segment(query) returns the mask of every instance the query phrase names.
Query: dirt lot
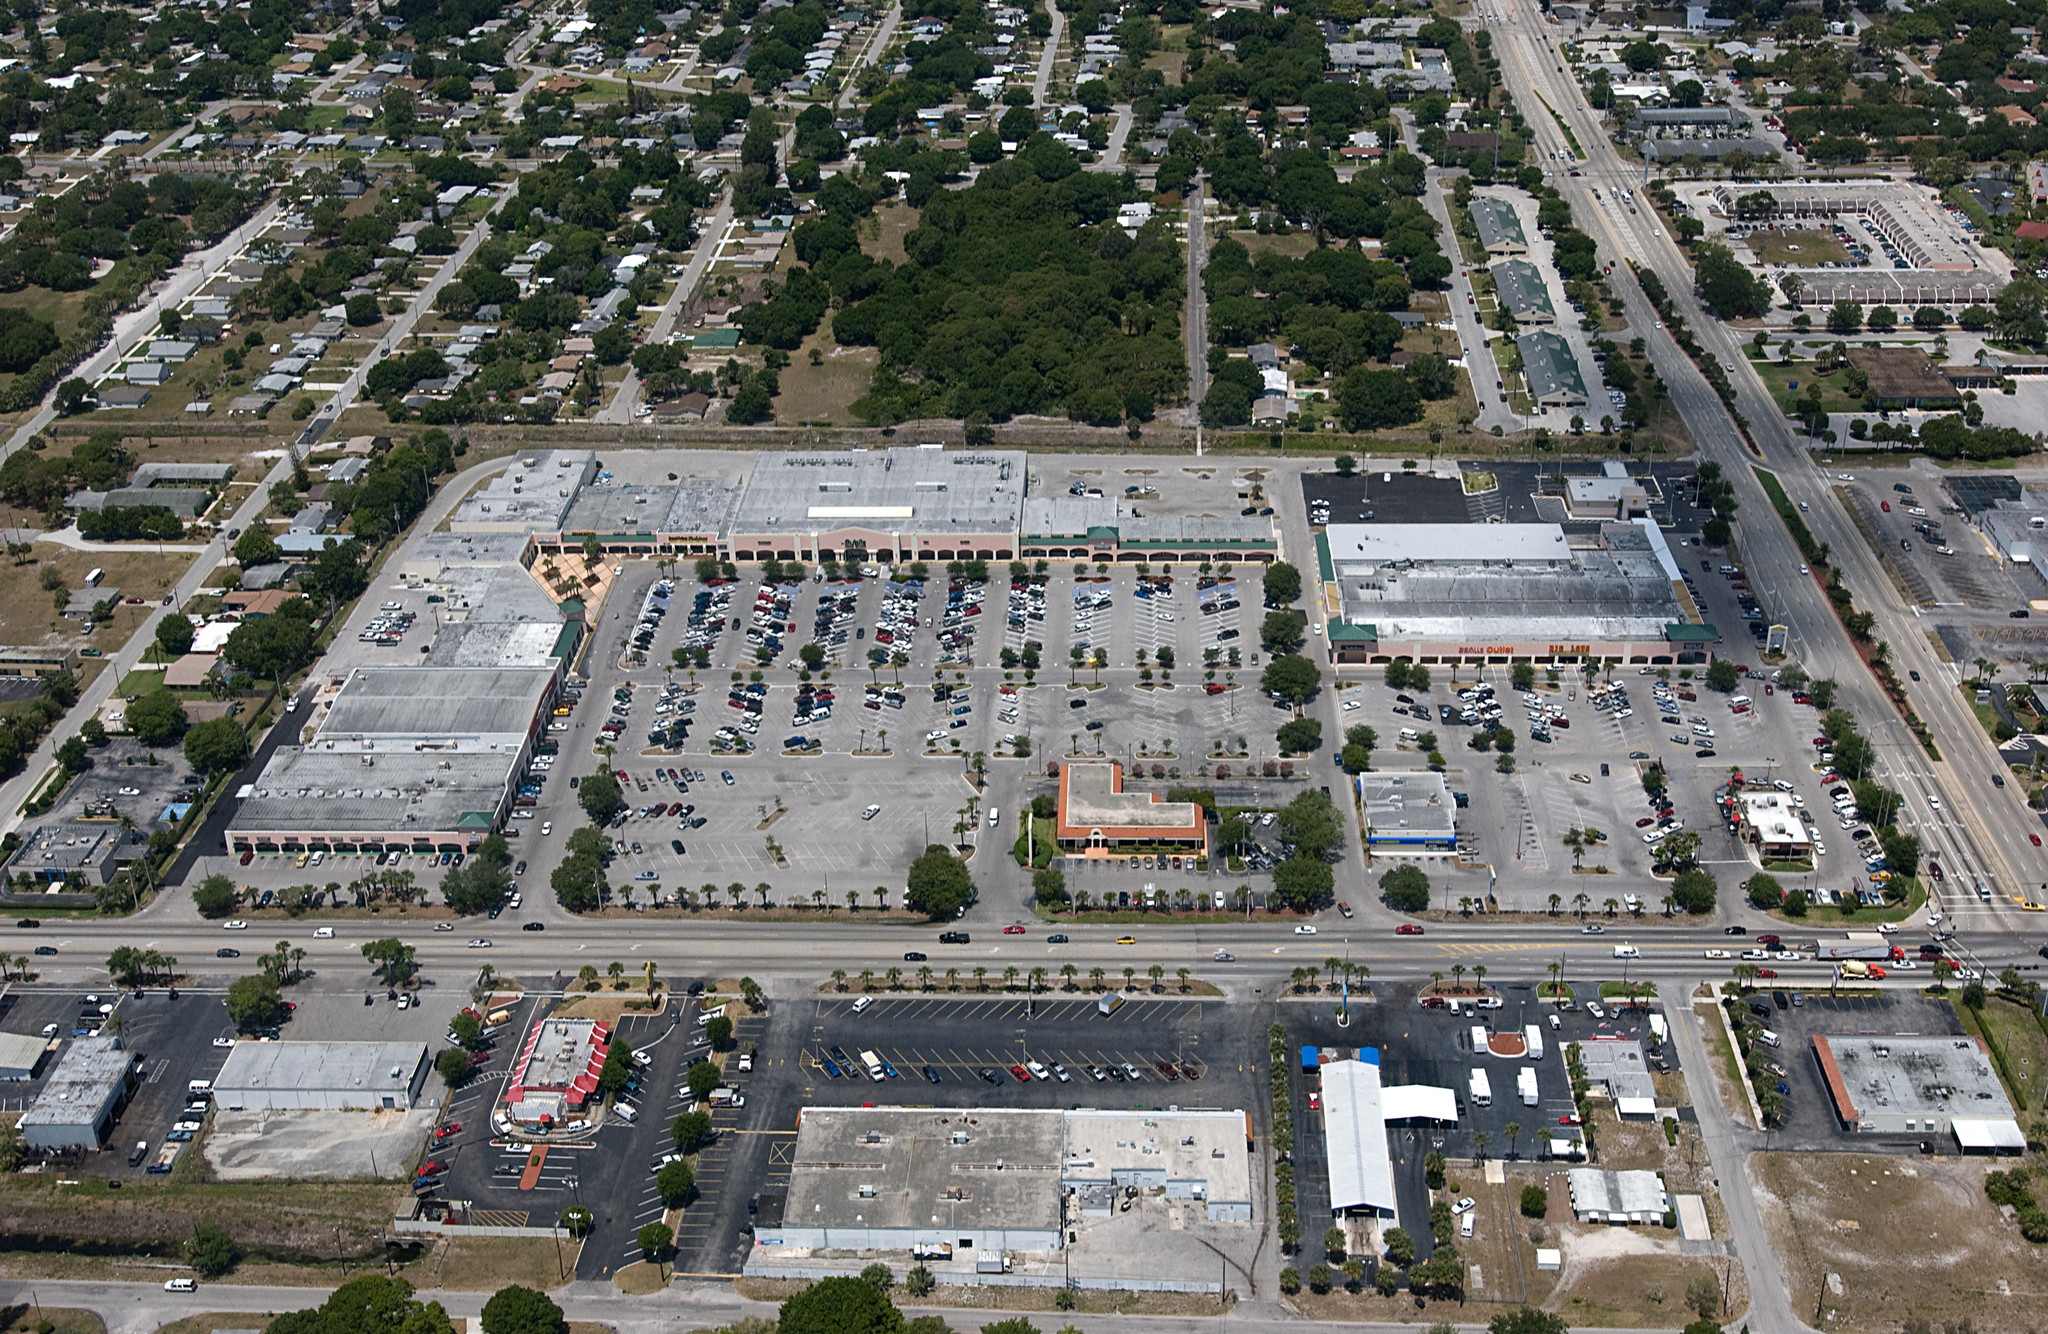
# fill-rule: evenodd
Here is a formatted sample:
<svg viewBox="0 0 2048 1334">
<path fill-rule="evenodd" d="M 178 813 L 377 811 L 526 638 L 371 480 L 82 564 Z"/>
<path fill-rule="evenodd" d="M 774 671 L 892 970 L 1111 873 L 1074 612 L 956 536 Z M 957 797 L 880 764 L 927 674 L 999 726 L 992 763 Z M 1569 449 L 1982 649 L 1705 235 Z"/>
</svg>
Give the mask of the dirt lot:
<svg viewBox="0 0 2048 1334">
<path fill-rule="evenodd" d="M 64 576 L 67 589 L 83 588 L 86 574 L 95 567 L 106 570 L 102 590 L 119 590 L 121 597 L 138 596 L 155 603 L 174 575 L 185 567 L 181 560 L 161 558 L 151 546 L 141 545 L 122 551 L 80 551 L 41 542 L 34 548 L 35 564 L 0 563 L 0 641 L 19 646 L 69 645 L 100 648 L 109 654 L 119 647 L 145 618 L 150 607 L 122 605 L 111 622 L 98 626 L 90 637 L 81 634 L 82 622 L 63 619 L 54 606 L 54 594 L 43 589 L 39 581 L 45 568 L 53 566 Z M 93 660 L 87 659 L 81 666 L 89 671 Z"/>
<path fill-rule="evenodd" d="M 1983 1179 L 1999 1162 L 1953 1158 L 1903 1158 L 1880 1155 L 1765 1153 L 1751 1156 L 1749 1170 L 1764 1219 L 1787 1269 L 1794 1311 L 1822 1310 L 1821 1327 L 1850 1334 L 1892 1334 L 1908 1316 L 1922 1316 L 1937 1325 L 1967 1317 L 1983 1329 L 2014 1330 L 2033 1327 L 2048 1278 L 2048 1249 L 2029 1245 L 1984 1196 Z"/>
</svg>

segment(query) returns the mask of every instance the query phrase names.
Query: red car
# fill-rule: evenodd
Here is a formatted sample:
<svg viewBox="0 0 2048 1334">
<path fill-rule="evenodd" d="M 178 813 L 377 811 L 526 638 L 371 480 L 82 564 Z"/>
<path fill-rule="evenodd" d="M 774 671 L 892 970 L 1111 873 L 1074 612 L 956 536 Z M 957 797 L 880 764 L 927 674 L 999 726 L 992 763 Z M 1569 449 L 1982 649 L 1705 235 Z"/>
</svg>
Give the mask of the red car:
<svg viewBox="0 0 2048 1334">
<path fill-rule="evenodd" d="M 1883 967 L 1873 964 L 1869 966 L 1868 975 L 1872 980 L 1882 980 L 1887 976 Z"/>
<path fill-rule="evenodd" d="M 1013 1065 L 1008 1067 L 1011 1074 L 1021 1083 L 1030 1082 L 1031 1077 L 1028 1071 L 1021 1065 Z"/>
<path fill-rule="evenodd" d="M 446 1165 L 437 1161 L 429 1161 L 418 1169 L 417 1175 L 424 1176 L 440 1173 L 446 1171 Z"/>
<path fill-rule="evenodd" d="M 1937 863 L 1930 859 L 1928 866 L 1929 872 L 1932 878 L 1938 882 L 1942 881 L 1944 877 L 1940 867 Z"/>
<path fill-rule="evenodd" d="M 1772 933 L 1760 934 L 1754 938 L 1757 944 L 1768 947 L 1778 945 L 1782 939 L 1779 935 Z"/>
<path fill-rule="evenodd" d="M 1881 501 L 1881 507 L 1883 511 L 1888 513 L 1891 512 L 1891 507 L 1888 501 Z"/>
<path fill-rule="evenodd" d="M 1641 828 L 1645 827 L 1653 823 L 1653 817 L 1646 816 L 1639 819 L 1635 822 L 1636 827 Z"/>
<path fill-rule="evenodd" d="M 1410 923 L 1398 925 L 1394 934 L 1405 936 L 1419 936 L 1424 934 L 1424 929 L 1421 925 Z"/>
<path fill-rule="evenodd" d="M 1777 970 L 1770 968 L 1759 968 L 1757 974 L 1758 978 L 1776 978 L 1780 976 Z"/>
<path fill-rule="evenodd" d="M 1026 928 L 1021 925 L 1013 924 L 1003 928 L 1002 933 L 1008 935 L 1021 935 L 1026 934 Z"/>
<path fill-rule="evenodd" d="M 436 1139 L 441 1140 L 458 1133 L 463 1129 L 461 1123 L 455 1123 L 451 1122 L 438 1128 L 436 1132 Z"/>
<path fill-rule="evenodd" d="M 242 852 L 239 860 L 241 865 L 248 866 L 253 860 L 253 850 Z"/>
</svg>

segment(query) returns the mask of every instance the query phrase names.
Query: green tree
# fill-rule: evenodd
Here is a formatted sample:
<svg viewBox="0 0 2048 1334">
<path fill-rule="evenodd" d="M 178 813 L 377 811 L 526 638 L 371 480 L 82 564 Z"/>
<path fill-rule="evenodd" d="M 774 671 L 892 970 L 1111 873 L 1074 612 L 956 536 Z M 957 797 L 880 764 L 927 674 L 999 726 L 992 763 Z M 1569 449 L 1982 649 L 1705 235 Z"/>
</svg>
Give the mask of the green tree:
<svg viewBox="0 0 2048 1334">
<path fill-rule="evenodd" d="M 901 1334 L 904 1319 L 885 1294 L 855 1276 L 823 1279 L 784 1302 L 780 1310 L 776 1334 Z"/>
<path fill-rule="evenodd" d="M 693 1099 L 700 1101 L 719 1085 L 722 1075 L 718 1065 L 708 1060 L 699 1060 L 691 1065 L 686 1074 L 686 1085 Z"/>
<path fill-rule="evenodd" d="M 1487 1334 L 1570 1334 L 1569 1326 L 1562 1317 L 1552 1313 L 1526 1307 L 1518 1307 L 1495 1314 L 1487 1326 Z"/>
<path fill-rule="evenodd" d="M 671 1252 L 674 1240 L 674 1230 L 658 1220 L 641 1226 L 636 1232 L 636 1239 L 645 1260 L 659 1263 L 667 1259 Z"/>
<path fill-rule="evenodd" d="M 679 1114 L 672 1123 L 672 1137 L 678 1150 L 685 1153 L 694 1153 L 709 1140 L 712 1129 L 711 1117 L 705 1112 L 690 1111 Z"/>
<path fill-rule="evenodd" d="M 1274 658 L 1266 667 L 1260 680 L 1263 689 L 1288 701 L 1298 708 L 1317 691 L 1320 684 L 1320 669 L 1312 660 L 1295 654 L 1286 654 Z"/>
<path fill-rule="evenodd" d="M 579 803 L 592 821 L 600 824 L 606 822 L 624 805 L 623 792 L 618 780 L 609 768 L 601 767 L 582 780 L 577 793 Z"/>
<path fill-rule="evenodd" d="M 470 1055 L 459 1047 L 446 1047 L 438 1053 L 435 1060 L 435 1068 L 447 1087 L 454 1088 L 463 1082 L 471 1068 Z"/>
<path fill-rule="evenodd" d="M 1280 607 L 1292 604 L 1300 597 L 1302 582 L 1299 570 L 1293 565 L 1283 561 L 1275 561 L 1267 567 L 1262 577 L 1264 602 L 1269 607 Z"/>
<path fill-rule="evenodd" d="M 236 890 L 234 882 L 230 877 L 217 873 L 206 877 L 193 891 L 194 906 L 202 917 L 215 920 L 229 916 L 234 911 Z"/>
<path fill-rule="evenodd" d="M 196 629 L 189 618 L 181 614 L 173 613 L 159 621 L 155 634 L 155 642 L 166 655 L 179 656 L 189 652 L 196 635 Z"/>
<path fill-rule="evenodd" d="M 191 727 L 185 734 L 183 749 L 187 759 L 196 769 L 210 776 L 233 773 L 247 763 L 251 752 L 248 737 L 241 723 L 232 718 L 224 716 L 203 721 Z"/>
<path fill-rule="evenodd" d="M 1300 855 L 1318 859 L 1340 846 L 1344 839 L 1343 823 L 1331 797 L 1317 788 L 1303 790 L 1278 813 L 1277 823 Z"/>
<path fill-rule="evenodd" d="M 1719 658 L 1709 666 L 1706 676 L 1706 682 L 1711 689 L 1723 693 L 1732 692 L 1742 679 L 1735 663 L 1727 658 Z"/>
<path fill-rule="evenodd" d="M 1389 907 L 1398 912 L 1415 913 L 1423 911 L 1428 907 L 1430 888 L 1426 874 L 1418 867 L 1406 865 L 1394 868 L 1381 876 L 1379 883 L 1382 894 Z"/>
<path fill-rule="evenodd" d="M 1262 647 L 1269 652 L 1277 654 L 1295 653 L 1306 639 L 1306 620 L 1299 612 L 1288 610 L 1276 610 L 1266 614 L 1262 622 L 1260 634 Z"/>
<path fill-rule="evenodd" d="M 1547 1212 L 1547 1190 L 1543 1187 L 1531 1185 L 1523 1188 L 1520 1194 L 1520 1210 L 1524 1215 L 1535 1218 L 1544 1217 Z"/>
<path fill-rule="evenodd" d="M 253 527 L 243 533 L 234 545 L 233 552 L 236 561 L 246 568 L 278 562 L 283 557 L 282 549 L 276 540 L 264 529 Z"/>
<path fill-rule="evenodd" d="M 906 881 L 906 903 L 914 910 L 924 913 L 935 920 L 952 916 L 974 896 L 974 886 L 966 865 L 947 848 L 935 844 L 928 847 L 911 865 Z"/>
<path fill-rule="evenodd" d="M 657 1193 L 668 1208 L 683 1207 L 690 1199 L 694 1190 L 694 1168 L 690 1160 L 680 1159 L 663 1165 L 656 1173 L 655 1182 Z"/>
<path fill-rule="evenodd" d="M 541 1291 L 515 1284 L 499 1289 L 484 1305 L 481 1315 L 483 1334 L 565 1334 L 566 1324 L 561 1307 Z"/>
<path fill-rule="evenodd" d="M 1725 319 L 1760 317 L 1769 311 L 1773 299 L 1770 284 L 1754 274 L 1736 258 L 1726 246 L 1715 243 L 1703 243 L 1694 247 L 1695 263 L 1695 280 L 1703 300 Z"/>
<path fill-rule="evenodd" d="M 187 719 L 182 703 L 172 691 L 159 687 L 127 706 L 127 720 L 137 740 L 148 746 L 166 746 L 177 740 L 185 730 Z"/>
<path fill-rule="evenodd" d="M 1744 893 L 1753 906 L 1766 910 L 1782 906 L 1785 891 L 1777 878 L 1765 872 L 1756 872 L 1744 884 Z"/>
<path fill-rule="evenodd" d="M 282 996 L 276 978 L 267 974 L 252 974 L 237 978 L 229 986 L 226 998 L 226 1006 L 230 1020 L 237 1028 L 245 1030 L 274 1025 L 279 1022 L 284 1013 Z"/>
<path fill-rule="evenodd" d="M 186 1261 L 198 1275 L 204 1278 L 218 1278 L 232 1271 L 239 1258 L 239 1247 L 226 1229 L 215 1223 L 200 1223 L 184 1246 Z"/>
</svg>

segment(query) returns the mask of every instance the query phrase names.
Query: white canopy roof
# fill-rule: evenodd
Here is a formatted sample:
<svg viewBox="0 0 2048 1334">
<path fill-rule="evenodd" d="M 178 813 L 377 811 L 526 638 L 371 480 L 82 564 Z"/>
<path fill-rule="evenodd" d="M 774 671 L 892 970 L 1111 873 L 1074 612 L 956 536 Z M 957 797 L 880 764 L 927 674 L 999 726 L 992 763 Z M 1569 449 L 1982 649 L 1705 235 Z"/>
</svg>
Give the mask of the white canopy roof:
<svg viewBox="0 0 2048 1334">
<path fill-rule="evenodd" d="M 1989 1149 L 2023 1151 L 2026 1143 L 2024 1134 L 2013 1119 L 1989 1119 L 1953 1118 L 1951 1127 L 1960 1147 L 1964 1149 Z"/>
<path fill-rule="evenodd" d="M 1341 1060 L 1321 1066 L 1329 1193 L 1332 1212 L 1366 1209 L 1392 1216 L 1397 1207 L 1387 1140 L 1378 1065 L 1355 1060 Z"/>
<path fill-rule="evenodd" d="M 1434 1086 L 1409 1085 L 1388 1087 L 1380 1091 L 1384 1118 L 1389 1122 L 1424 1120 L 1451 1123 L 1457 1122 L 1457 1099 L 1453 1089 Z"/>
</svg>

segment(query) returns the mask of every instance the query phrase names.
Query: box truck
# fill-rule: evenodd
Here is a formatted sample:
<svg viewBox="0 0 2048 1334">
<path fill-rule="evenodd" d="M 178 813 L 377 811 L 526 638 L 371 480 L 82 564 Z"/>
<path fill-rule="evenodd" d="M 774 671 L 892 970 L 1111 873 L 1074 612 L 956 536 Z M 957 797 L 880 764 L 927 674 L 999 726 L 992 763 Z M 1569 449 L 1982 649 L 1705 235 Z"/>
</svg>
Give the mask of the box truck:
<svg viewBox="0 0 2048 1334">
<path fill-rule="evenodd" d="M 1543 1060 L 1545 1049 L 1541 1026 L 1536 1024 L 1530 1024 L 1525 1027 L 1526 1057 L 1533 1062 Z"/>
<path fill-rule="evenodd" d="M 1539 1092 L 1537 1074 L 1533 1067 L 1525 1066 L 1518 1071 L 1517 1081 L 1521 1102 L 1527 1106 L 1536 1106 L 1539 1101 Z"/>
<path fill-rule="evenodd" d="M 1482 1069 L 1474 1069 L 1470 1070 L 1469 1094 L 1474 1107 L 1485 1108 L 1491 1106 L 1492 1097 L 1487 1073 Z"/>
</svg>

